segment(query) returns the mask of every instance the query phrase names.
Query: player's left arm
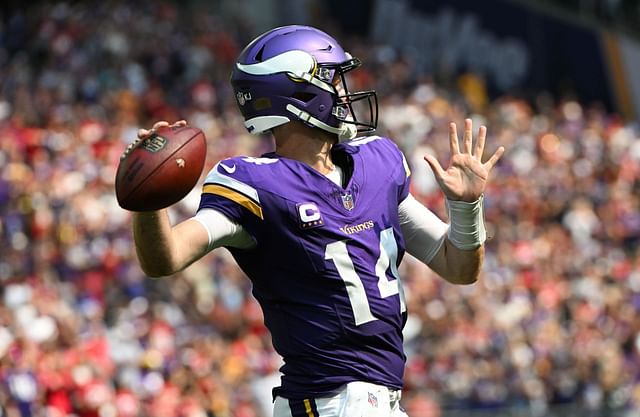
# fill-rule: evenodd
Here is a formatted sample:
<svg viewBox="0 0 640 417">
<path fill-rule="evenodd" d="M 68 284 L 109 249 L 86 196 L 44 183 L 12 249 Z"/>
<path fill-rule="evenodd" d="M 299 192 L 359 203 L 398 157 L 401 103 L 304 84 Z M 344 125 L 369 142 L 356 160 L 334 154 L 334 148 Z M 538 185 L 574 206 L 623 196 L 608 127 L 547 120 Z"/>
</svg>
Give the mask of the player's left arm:
<svg viewBox="0 0 640 417">
<path fill-rule="evenodd" d="M 425 159 L 432 169 L 439 185 L 446 197 L 449 214 L 449 226 L 443 243 L 428 264 L 431 269 L 450 282 L 460 284 L 470 284 L 477 280 L 483 261 L 486 236 L 483 219 L 483 195 L 490 172 L 504 152 L 502 145 L 486 162 L 482 162 L 487 129 L 484 125 L 480 127 L 475 146 L 473 148 L 472 125 L 471 119 L 466 119 L 464 126 L 463 148 L 461 151 L 455 123 L 451 123 L 449 133 L 451 157 L 447 170 L 443 169 L 436 158 L 431 155 L 425 155 Z"/>
<path fill-rule="evenodd" d="M 399 214 L 400 224 L 404 239 L 406 251 L 428 266 L 439 275 L 448 281 L 455 284 L 469 284 L 475 281 L 482 261 L 483 251 L 482 246 L 469 251 L 460 249 L 451 243 L 448 237 L 449 225 L 443 221 L 410 194 L 399 204 Z"/>
</svg>

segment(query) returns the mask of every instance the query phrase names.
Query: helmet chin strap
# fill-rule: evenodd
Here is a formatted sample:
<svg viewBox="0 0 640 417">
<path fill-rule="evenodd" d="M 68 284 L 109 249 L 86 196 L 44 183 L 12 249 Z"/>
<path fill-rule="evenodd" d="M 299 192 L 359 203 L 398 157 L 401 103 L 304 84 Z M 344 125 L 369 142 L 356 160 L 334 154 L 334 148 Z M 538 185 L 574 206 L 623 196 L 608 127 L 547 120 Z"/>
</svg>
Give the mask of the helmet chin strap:
<svg viewBox="0 0 640 417">
<path fill-rule="evenodd" d="M 334 128 L 315 118 L 308 113 L 301 110 L 290 104 L 286 106 L 288 110 L 293 113 L 301 119 L 317 127 L 335 134 L 339 137 L 339 142 L 345 142 L 357 137 L 357 128 L 355 125 L 348 123 L 342 123 L 340 128 Z M 292 76 L 302 79 L 332 94 L 339 94 L 333 85 L 317 79 L 312 74 L 304 72 L 299 72 L 297 73 L 291 73 Z M 352 116 L 348 115 L 346 119 L 353 120 Z"/>
<path fill-rule="evenodd" d="M 337 135 L 340 143 L 348 141 L 356 137 L 357 135 L 357 128 L 354 124 L 342 122 L 339 128 L 332 127 L 291 104 L 287 104 L 286 109 L 302 120 L 312 125 L 329 132 Z M 322 81 L 318 79 L 308 72 L 291 72 L 289 75 L 306 81 L 332 94 L 338 94 L 338 92 L 332 84 Z M 352 115 L 347 115 L 347 119 L 352 121 L 353 119 Z"/>
<path fill-rule="evenodd" d="M 343 122 L 339 128 L 336 128 L 329 125 L 312 116 L 308 113 L 298 108 L 291 104 L 287 104 L 286 109 L 302 120 L 312 125 L 321 129 L 337 135 L 340 142 L 346 142 L 356 137 L 357 133 L 357 127 L 352 124 Z"/>
<path fill-rule="evenodd" d="M 322 89 L 332 94 L 339 94 L 335 88 L 332 84 L 327 83 L 316 78 L 311 74 L 307 72 L 291 72 L 287 73 L 292 77 L 304 80 L 312 84 L 317 87 Z"/>
<path fill-rule="evenodd" d="M 358 130 L 357 132 L 357 128 L 354 124 L 348 123 L 344 123 L 343 121 L 342 126 L 343 133 L 338 134 L 339 142 L 345 142 L 349 141 L 353 139 L 357 136 Z M 347 116 L 350 117 L 352 116 Z"/>
</svg>

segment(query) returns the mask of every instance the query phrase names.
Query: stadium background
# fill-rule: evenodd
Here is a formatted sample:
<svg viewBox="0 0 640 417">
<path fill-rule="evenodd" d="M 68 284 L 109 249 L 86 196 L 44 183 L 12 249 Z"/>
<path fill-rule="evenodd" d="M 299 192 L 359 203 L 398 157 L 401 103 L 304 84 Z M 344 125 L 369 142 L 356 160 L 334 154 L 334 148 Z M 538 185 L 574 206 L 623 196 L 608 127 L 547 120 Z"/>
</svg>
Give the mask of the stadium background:
<svg viewBox="0 0 640 417">
<path fill-rule="evenodd" d="M 264 29 L 284 23 L 312 23 L 330 32 L 366 63 L 352 78 L 353 88 L 376 88 L 381 102 L 380 133 L 394 137 L 413 167 L 413 194 L 443 216 L 443 199 L 421 157 L 426 151 L 447 158 L 447 121 L 460 121 L 467 115 L 489 126 L 488 149 L 504 144 L 508 150 L 496 170 L 485 202 L 489 241 L 481 282 L 465 288 L 449 286 L 407 256 L 402 267 L 411 316 L 405 331 L 408 358 L 404 404 L 412 417 L 503 416 L 640 416 L 640 189 L 640 134 L 637 122 L 640 106 L 638 31 L 640 11 L 636 0 L 547 0 L 435 1 L 369 0 L 335 1 L 286 0 L 196 1 L 174 2 L 2 2 L 0 23 L 0 416 L 173 416 L 257 417 L 270 415 L 270 388 L 277 383 L 279 359 L 273 351 L 249 285 L 226 251 L 219 249 L 177 276 L 160 280 L 146 278 L 136 264 L 127 215 L 114 201 L 113 179 L 119 155 L 138 129 L 157 120 L 185 119 L 204 130 L 209 140 L 208 166 L 227 155 L 260 153 L 270 146 L 269 140 L 246 135 L 227 84 L 229 70 L 240 48 Z M 198 189 L 170 211 L 175 220 L 191 215 L 198 203 Z"/>
</svg>

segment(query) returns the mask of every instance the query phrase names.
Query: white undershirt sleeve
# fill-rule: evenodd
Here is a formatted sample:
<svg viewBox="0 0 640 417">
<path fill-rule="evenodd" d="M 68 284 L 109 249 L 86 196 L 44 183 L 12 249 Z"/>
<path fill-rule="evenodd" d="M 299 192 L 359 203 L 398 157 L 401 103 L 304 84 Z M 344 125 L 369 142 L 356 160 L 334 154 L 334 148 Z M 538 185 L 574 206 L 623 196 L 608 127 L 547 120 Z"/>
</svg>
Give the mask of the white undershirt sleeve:
<svg viewBox="0 0 640 417">
<path fill-rule="evenodd" d="M 204 226 L 208 234 L 209 239 L 208 252 L 218 247 L 227 246 L 242 249 L 248 249 L 255 246 L 255 242 L 251 235 L 240 225 L 230 220 L 227 216 L 216 210 L 208 208 L 203 208 L 192 218 Z"/>
<path fill-rule="evenodd" d="M 425 264 L 429 264 L 444 242 L 447 232 L 449 226 L 439 218 L 430 210 L 409 194 L 399 205 L 399 212 L 400 224 L 404 237 L 407 252 L 421 261 Z"/>
</svg>

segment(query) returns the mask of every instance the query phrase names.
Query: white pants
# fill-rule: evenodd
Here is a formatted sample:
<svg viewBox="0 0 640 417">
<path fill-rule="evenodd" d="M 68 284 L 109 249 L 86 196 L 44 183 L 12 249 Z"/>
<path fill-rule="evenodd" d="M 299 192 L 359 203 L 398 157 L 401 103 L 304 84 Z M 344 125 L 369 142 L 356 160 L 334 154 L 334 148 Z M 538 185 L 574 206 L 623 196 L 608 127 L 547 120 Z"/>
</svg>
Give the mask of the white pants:
<svg viewBox="0 0 640 417">
<path fill-rule="evenodd" d="M 275 401 L 273 417 L 409 417 L 400 406 L 401 391 L 391 390 L 386 387 L 364 382 L 352 382 L 347 384 L 335 395 L 328 397 L 299 400 L 290 400 L 277 396 Z"/>
</svg>

